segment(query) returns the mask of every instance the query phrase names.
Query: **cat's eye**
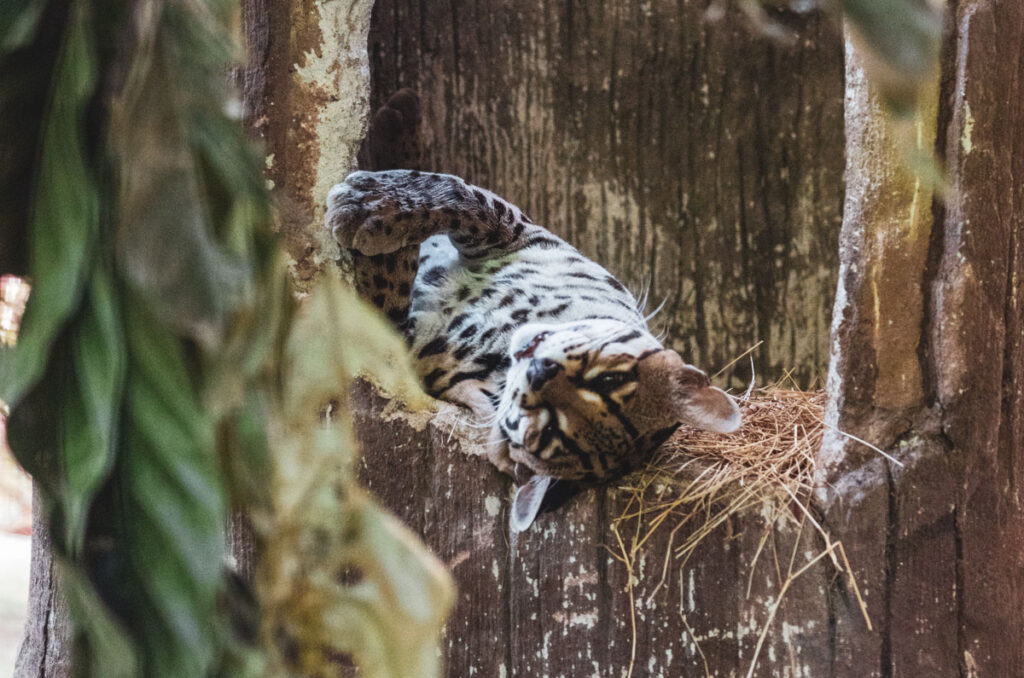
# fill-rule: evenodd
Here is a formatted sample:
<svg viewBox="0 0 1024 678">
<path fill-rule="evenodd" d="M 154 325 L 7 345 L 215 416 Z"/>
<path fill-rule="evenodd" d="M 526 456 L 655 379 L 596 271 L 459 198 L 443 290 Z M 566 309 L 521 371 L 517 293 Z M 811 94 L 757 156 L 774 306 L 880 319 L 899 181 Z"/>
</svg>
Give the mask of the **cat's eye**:
<svg viewBox="0 0 1024 678">
<path fill-rule="evenodd" d="M 630 380 L 632 376 L 629 372 L 615 371 L 610 372 L 605 372 L 590 380 L 587 384 L 588 389 L 600 393 L 608 393 L 618 388 Z"/>
</svg>

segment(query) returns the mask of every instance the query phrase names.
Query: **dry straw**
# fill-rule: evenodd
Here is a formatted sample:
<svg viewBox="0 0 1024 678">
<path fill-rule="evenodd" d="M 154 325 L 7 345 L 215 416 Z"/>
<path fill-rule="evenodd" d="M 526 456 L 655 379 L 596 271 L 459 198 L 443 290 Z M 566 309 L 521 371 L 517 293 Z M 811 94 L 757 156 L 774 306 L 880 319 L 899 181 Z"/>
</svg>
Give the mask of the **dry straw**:
<svg viewBox="0 0 1024 678">
<path fill-rule="evenodd" d="M 683 566 L 701 542 L 739 513 L 756 512 L 765 517 L 766 526 L 749 571 L 751 575 L 777 519 L 788 517 L 798 524 L 798 537 L 807 522 L 821 534 L 825 549 L 805 562 L 793 552 L 786 569 L 779 572 L 779 591 L 762 628 L 748 676 L 754 672 L 760 651 L 779 605 L 794 580 L 826 556 L 837 572 L 847 576 L 869 627 L 870 623 L 840 542 L 833 541 L 808 508 L 817 455 L 827 426 L 824 421 L 825 395 L 823 391 L 803 391 L 776 386 L 750 391 L 738 400 L 745 423 L 736 433 L 725 435 L 690 429 L 682 430 L 663 446 L 647 468 L 627 478 L 619 490 L 625 494 L 624 508 L 613 521 L 612 530 L 617 542 L 611 550 L 628 570 L 628 593 L 635 609 L 636 564 L 647 542 L 657 533 L 668 530 L 668 545 L 658 581 L 648 596 L 648 603 L 667 581 L 673 559 Z M 633 646 L 635 652 L 636 626 L 633 619 Z"/>
</svg>

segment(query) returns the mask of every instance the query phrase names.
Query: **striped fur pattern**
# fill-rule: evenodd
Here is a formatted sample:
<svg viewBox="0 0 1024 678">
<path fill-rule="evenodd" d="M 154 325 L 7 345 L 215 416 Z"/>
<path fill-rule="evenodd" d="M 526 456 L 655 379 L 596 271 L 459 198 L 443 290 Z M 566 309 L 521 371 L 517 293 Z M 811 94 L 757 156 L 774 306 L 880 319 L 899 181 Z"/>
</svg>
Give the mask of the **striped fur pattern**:
<svg viewBox="0 0 1024 678">
<path fill-rule="evenodd" d="M 730 432 L 739 425 L 738 409 L 726 394 L 711 385 L 705 374 L 662 345 L 651 333 L 633 295 L 608 272 L 494 194 L 450 175 L 391 169 L 383 172 L 356 172 L 329 191 L 326 223 L 342 246 L 368 256 L 381 256 L 419 246 L 418 270 L 409 291 L 409 313 L 402 323 L 426 389 L 433 396 L 464 405 L 491 428 L 491 460 L 500 468 L 519 477 L 563 478 L 591 483 L 605 481 L 633 468 L 682 424 Z M 373 278 L 377 294 L 394 294 L 397 285 L 382 273 Z"/>
</svg>

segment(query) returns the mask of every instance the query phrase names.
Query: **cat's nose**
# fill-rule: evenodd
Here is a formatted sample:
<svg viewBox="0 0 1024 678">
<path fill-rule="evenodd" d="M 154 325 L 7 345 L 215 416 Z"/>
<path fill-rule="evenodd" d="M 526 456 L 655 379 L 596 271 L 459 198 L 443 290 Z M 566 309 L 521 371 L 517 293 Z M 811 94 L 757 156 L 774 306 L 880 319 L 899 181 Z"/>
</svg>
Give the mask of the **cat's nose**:
<svg viewBox="0 0 1024 678">
<path fill-rule="evenodd" d="M 548 381 L 556 375 L 560 368 L 559 364 L 553 360 L 546 358 L 532 358 L 526 371 L 526 377 L 529 385 L 532 390 L 536 391 L 543 387 Z"/>
</svg>

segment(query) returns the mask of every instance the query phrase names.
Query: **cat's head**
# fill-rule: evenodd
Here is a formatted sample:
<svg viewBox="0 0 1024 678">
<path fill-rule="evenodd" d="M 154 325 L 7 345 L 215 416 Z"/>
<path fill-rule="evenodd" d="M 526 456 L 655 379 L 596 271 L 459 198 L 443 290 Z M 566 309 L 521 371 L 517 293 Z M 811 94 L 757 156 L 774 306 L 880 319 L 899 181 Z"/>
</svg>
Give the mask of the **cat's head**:
<svg viewBox="0 0 1024 678">
<path fill-rule="evenodd" d="M 492 434 L 495 444 L 505 439 L 513 461 L 526 467 L 534 476 L 520 488 L 513 505 L 513 525 L 529 526 L 552 478 L 595 483 L 610 480 L 637 467 L 681 424 L 719 432 L 731 432 L 741 424 L 738 408 L 727 394 L 712 385 L 704 372 L 684 362 L 677 352 L 664 348 L 649 332 L 612 320 L 601 319 L 559 324 L 530 324 L 518 329 L 511 339 L 511 362 Z"/>
</svg>

